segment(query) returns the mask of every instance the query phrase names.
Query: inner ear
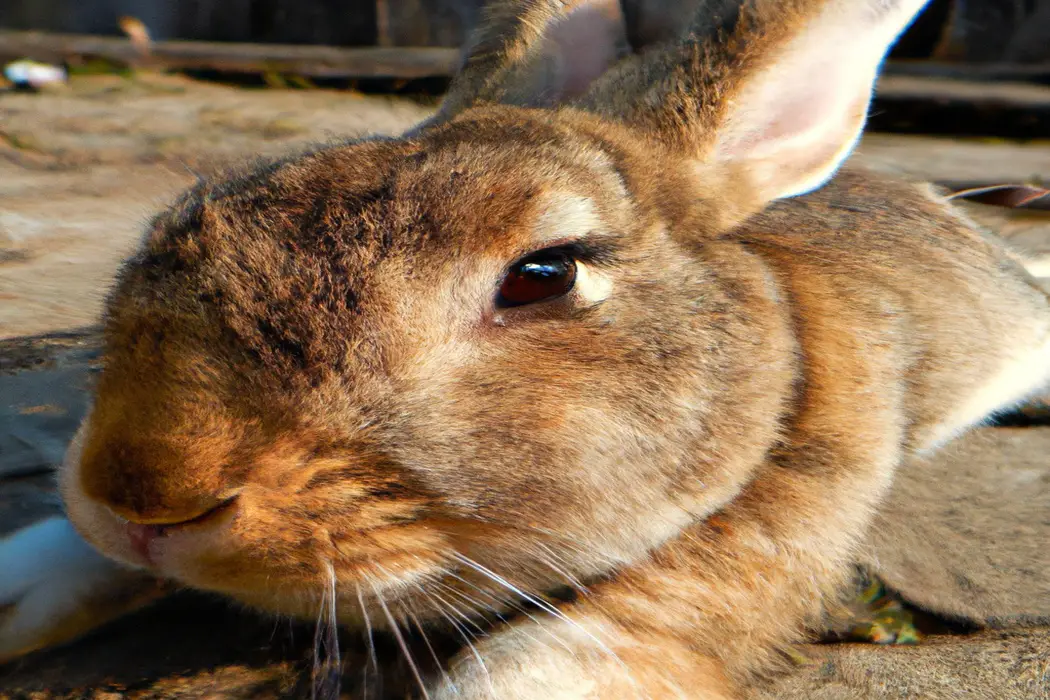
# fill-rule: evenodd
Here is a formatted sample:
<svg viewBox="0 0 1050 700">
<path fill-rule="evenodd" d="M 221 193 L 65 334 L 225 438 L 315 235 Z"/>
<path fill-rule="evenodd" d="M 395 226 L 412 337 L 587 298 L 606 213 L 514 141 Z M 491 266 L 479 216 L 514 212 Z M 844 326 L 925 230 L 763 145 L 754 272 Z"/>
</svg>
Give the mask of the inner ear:
<svg viewBox="0 0 1050 700">
<path fill-rule="evenodd" d="M 482 19 L 472 34 L 463 66 L 453 81 L 437 115 L 423 126 L 441 123 L 472 107 L 484 104 L 505 104 L 530 107 L 550 107 L 582 94 L 623 55 L 629 52 L 619 0 L 492 0 L 484 7 Z"/>
<path fill-rule="evenodd" d="M 740 14 L 742 0 L 692 0 L 688 2 L 668 0 L 656 2 L 652 0 L 621 0 L 627 39 L 633 51 L 637 53 L 650 46 L 665 42 L 680 42 L 687 33 L 700 37 L 713 37 L 720 32 L 731 34 L 732 28 Z"/>
<path fill-rule="evenodd" d="M 927 0 L 825 0 L 821 3 L 799 3 L 797 12 L 777 16 L 777 4 L 762 4 L 741 37 L 749 48 L 721 87 L 721 118 L 709 160 L 744 173 L 751 193 L 758 203 L 803 194 L 820 186 L 832 176 L 855 146 L 864 126 L 876 76 L 888 49 Z"/>
<path fill-rule="evenodd" d="M 543 78 L 546 84 L 539 86 L 539 101 L 548 104 L 569 100 L 585 93 L 593 83 L 624 55 L 629 51 L 621 8 L 618 0 L 593 0 L 580 4 L 555 22 L 546 34 L 539 49 L 541 62 L 548 67 Z"/>
</svg>

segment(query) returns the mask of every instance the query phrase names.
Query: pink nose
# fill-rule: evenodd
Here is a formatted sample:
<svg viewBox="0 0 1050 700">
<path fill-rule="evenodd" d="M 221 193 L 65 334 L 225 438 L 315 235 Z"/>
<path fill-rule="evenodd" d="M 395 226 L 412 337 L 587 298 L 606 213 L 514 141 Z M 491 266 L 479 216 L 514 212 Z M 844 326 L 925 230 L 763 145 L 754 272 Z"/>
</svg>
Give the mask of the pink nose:
<svg viewBox="0 0 1050 700">
<path fill-rule="evenodd" d="M 151 525 L 128 522 L 125 526 L 133 550 L 148 562 L 153 563 L 149 545 L 156 539 L 164 534 L 164 526 L 156 525 Z"/>
</svg>

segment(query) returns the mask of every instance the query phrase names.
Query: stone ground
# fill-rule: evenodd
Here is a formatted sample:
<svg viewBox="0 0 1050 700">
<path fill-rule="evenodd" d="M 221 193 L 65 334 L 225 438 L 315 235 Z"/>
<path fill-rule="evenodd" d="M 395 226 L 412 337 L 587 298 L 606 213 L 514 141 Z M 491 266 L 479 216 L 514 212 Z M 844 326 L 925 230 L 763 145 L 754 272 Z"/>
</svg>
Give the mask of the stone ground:
<svg viewBox="0 0 1050 700">
<path fill-rule="evenodd" d="M 134 247 L 146 220 L 198 175 L 247 158 L 283 153 L 313 143 L 376 132 L 397 133 L 429 113 L 429 105 L 405 99 L 316 90 L 253 90 L 201 83 L 169 76 L 79 78 L 67 89 L 41 94 L 0 92 L 0 376 L 21 377 L 31 367 L 40 372 L 35 391 L 67 392 L 63 399 L 75 405 L 84 398 L 62 372 L 82 373 L 91 362 L 92 335 L 59 337 L 27 343 L 2 339 L 83 329 L 96 321 L 103 295 L 121 258 Z M 72 645 L 0 668 L 0 698 L 259 698 L 308 696 L 313 628 L 259 618 L 205 597 L 184 593 Z M 817 699 L 875 698 L 1050 697 L 1050 642 L 1045 631 L 1029 629 L 938 635 L 916 648 L 890 649 L 868 645 L 818 645 L 803 650 L 810 662 L 767 696 Z M 942 140 L 873 134 L 864 140 L 860 156 L 871 164 L 941 181 L 1015 182 L 1050 177 L 1050 144 Z M 0 489 L 0 512 L 9 521 L 0 531 L 55 508 L 47 475 L 11 480 Z M 1023 248 L 1050 254 L 1050 212 L 1011 212 L 968 204 L 975 216 L 1009 233 Z M 362 697 L 363 660 L 359 638 L 346 636 L 345 696 Z M 371 677 L 369 697 L 406 697 L 410 691 L 404 666 L 397 661 L 384 671 L 382 694 Z M 70 408 L 69 420 L 46 425 L 34 454 L 46 461 L 60 448 L 76 411 Z M 1011 459 L 1045 460 L 1045 442 L 1022 443 Z M 382 639 L 384 658 L 400 658 L 391 640 Z M 995 688 L 995 695 L 980 695 L 980 688 Z"/>
</svg>

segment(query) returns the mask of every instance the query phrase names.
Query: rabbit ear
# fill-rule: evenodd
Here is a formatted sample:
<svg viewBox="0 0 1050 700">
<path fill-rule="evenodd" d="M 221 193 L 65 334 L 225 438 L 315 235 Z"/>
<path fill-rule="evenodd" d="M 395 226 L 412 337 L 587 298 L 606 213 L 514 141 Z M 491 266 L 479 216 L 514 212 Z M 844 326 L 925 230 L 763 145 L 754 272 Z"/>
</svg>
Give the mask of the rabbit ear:
<svg viewBox="0 0 1050 700">
<path fill-rule="evenodd" d="M 837 0 L 824 3 L 815 14 L 800 13 L 795 19 L 796 32 L 765 56 L 757 56 L 753 67 L 727 95 L 727 103 L 710 156 L 717 162 L 744 165 L 750 174 L 749 180 L 764 198 L 772 199 L 800 194 L 817 188 L 830 178 L 853 149 L 864 127 L 877 72 L 889 48 L 927 0 Z"/>
<path fill-rule="evenodd" d="M 877 72 L 890 46 L 928 0 L 751 0 L 740 3 L 739 13 L 712 34 L 707 14 L 693 20 L 694 31 L 673 44 L 654 48 L 612 70 L 581 100 L 584 105 L 610 118 L 625 120 L 648 131 L 677 150 L 692 150 L 700 161 L 722 171 L 720 177 L 755 200 L 743 208 L 753 209 L 774 199 L 801 194 L 819 187 L 834 173 L 853 148 L 865 122 Z M 707 13 L 711 3 L 704 2 L 698 12 Z"/>
<path fill-rule="evenodd" d="M 464 64 L 454 80 L 441 106 L 437 120 L 445 120 L 472 106 L 488 103 L 499 103 L 523 106 L 551 106 L 580 95 L 628 50 L 619 0 L 493 0 L 484 8 L 482 18 L 468 45 Z"/>
</svg>

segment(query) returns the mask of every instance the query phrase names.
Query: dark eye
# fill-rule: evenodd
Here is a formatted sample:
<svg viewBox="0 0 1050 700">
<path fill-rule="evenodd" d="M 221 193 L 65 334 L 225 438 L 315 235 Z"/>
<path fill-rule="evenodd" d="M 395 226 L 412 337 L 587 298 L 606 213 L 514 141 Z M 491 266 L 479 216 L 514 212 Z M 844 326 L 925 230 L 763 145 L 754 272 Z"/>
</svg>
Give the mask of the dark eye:
<svg viewBox="0 0 1050 700">
<path fill-rule="evenodd" d="M 514 307 L 552 299 L 567 294 L 574 286 L 576 275 L 576 261 L 565 252 L 558 250 L 545 250 L 530 255 L 517 262 L 509 271 L 501 284 L 497 299 L 497 305 L 504 307 Z"/>
</svg>

